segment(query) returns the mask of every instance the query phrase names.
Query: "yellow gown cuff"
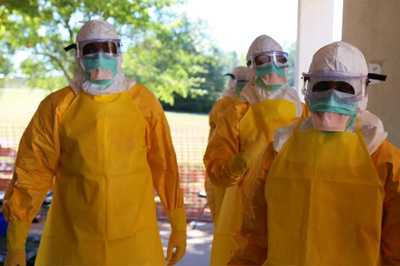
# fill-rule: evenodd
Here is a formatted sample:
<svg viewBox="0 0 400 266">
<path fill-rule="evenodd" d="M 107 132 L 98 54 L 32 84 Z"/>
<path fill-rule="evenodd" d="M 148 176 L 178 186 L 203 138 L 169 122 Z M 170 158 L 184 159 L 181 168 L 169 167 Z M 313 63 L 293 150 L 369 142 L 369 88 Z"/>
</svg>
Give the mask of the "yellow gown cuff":
<svg viewBox="0 0 400 266">
<path fill-rule="evenodd" d="M 170 210 L 168 213 L 168 217 L 171 224 L 171 227 L 172 231 L 186 231 L 187 222 L 186 221 L 186 216 L 184 208 L 175 208 L 177 209 Z"/>
<path fill-rule="evenodd" d="M 7 232 L 7 248 L 9 251 L 12 250 L 25 250 L 25 243 L 28 236 L 29 231 L 31 224 L 29 223 L 18 221 L 11 221 L 13 222 L 9 222 Z"/>
</svg>

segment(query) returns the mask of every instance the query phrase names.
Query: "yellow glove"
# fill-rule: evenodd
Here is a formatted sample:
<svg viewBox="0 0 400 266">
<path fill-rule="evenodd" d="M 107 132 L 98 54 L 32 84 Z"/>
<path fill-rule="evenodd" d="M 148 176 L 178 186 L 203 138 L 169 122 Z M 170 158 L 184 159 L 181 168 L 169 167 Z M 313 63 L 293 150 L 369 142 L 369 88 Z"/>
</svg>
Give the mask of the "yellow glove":
<svg viewBox="0 0 400 266">
<path fill-rule="evenodd" d="M 186 219 L 185 212 L 184 208 L 179 208 L 173 210 L 169 212 L 169 218 L 171 225 L 171 233 L 168 245 L 167 252 L 167 265 L 175 265 L 185 255 L 186 247 Z"/>
<path fill-rule="evenodd" d="M 228 185 L 233 185 L 238 183 L 242 178 L 248 169 L 254 164 L 261 160 L 264 153 L 267 148 L 267 145 L 263 138 L 260 138 L 260 141 L 252 143 L 246 146 L 243 151 L 233 156 L 228 162 L 226 166 L 226 174 L 229 178 Z"/>
<path fill-rule="evenodd" d="M 26 266 L 25 249 L 25 243 L 29 232 L 30 224 L 23 222 L 17 221 L 13 221 L 8 223 L 7 238 L 7 253 L 5 262 L 5 266 Z"/>
</svg>

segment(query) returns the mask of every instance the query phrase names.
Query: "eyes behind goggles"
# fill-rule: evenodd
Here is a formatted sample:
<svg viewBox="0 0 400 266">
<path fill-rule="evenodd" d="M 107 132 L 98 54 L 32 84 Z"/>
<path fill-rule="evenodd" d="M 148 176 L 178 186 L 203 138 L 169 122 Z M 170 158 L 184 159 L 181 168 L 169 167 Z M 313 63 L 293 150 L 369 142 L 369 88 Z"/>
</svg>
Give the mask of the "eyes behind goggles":
<svg viewBox="0 0 400 266">
<path fill-rule="evenodd" d="M 90 42 L 83 45 L 82 44 L 81 51 L 81 55 L 84 56 L 102 53 L 110 54 L 115 56 L 119 55 L 120 51 L 120 43 L 117 41 L 98 41 L 94 42 Z"/>
<path fill-rule="evenodd" d="M 234 74 L 230 73 L 226 73 L 225 76 L 229 76 L 232 80 L 236 80 L 236 83 L 239 84 L 245 84 L 250 80 L 245 79 L 241 79 L 237 78 Z"/>
<path fill-rule="evenodd" d="M 321 91 L 317 93 L 306 94 L 306 100 L 309 104 L 313 104 L 333 98 L 334 98 L 337 103 L 345 104 L 348 105 L 352 105 L 357 103 L 362 100 L 362 96 L 360 95 L 355 95 L 342 92 L 341 92 L 337 90 L 332 89 L 325 91 Z"/>
<path fill-rule="evenodd" d="M 315 83 L 312 88 L 312 92 L 322 92 L 327 91 L 333 89 L 337 91 L 353 95 L 355 94 L 355 90 L 354 90 L 353 86 L 346 82 L 342 81 L 321 81 L 316 83 Z"/>
<path fill-rule="evenodd" d="M 242 86 L 246 85 L 248 82 L 248 80 L 238 80 L 236 81 L 237 85 Z"/>
<path fill-rule="evenodd" d="M 281 67 L 287 67 L 288 65 L 288 54 L 284 52 L 266 52 L 254 56 L 253 61 L 256 66 L 259 66 L 274 63 L 276 66 Z"/>
</svg>

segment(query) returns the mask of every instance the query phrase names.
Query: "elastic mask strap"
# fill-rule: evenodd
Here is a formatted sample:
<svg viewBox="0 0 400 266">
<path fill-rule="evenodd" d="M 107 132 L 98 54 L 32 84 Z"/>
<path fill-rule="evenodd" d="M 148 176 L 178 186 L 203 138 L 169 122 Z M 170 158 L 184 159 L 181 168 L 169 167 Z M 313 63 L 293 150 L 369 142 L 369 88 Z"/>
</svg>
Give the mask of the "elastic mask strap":
<svg viewBox="0 0 400 266">
<path fill-rule="evenodd" d="M 77 45 L 74 43 L 72 44 L 71 44 L 66 47 L 64 47 L 64 51 L 67 52 L 70 50 L 75 49 L 76 50 L 77 49 Z"/>
<path fill-rule="evenodd" d="M 356 114 L 350 116 L 350 120 L 348 121 L 348 125 L 346 126 L 346 130 L 349 130 L 354 129 L 356 122 Z M 357 125 L 356 126 L 357 128 Z"/>
</svg>

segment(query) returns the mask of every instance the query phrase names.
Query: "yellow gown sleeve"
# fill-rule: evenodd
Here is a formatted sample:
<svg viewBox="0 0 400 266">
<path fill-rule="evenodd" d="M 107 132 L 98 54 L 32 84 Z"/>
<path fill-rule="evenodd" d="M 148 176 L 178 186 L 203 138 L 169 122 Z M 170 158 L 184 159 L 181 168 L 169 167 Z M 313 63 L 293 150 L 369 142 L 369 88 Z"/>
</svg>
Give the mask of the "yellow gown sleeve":
<svg viewBox="0 0 400 266">
<path fill-rule="evenodd" d="M 217 196 L 215 191 L 217 188 L 210 182 L 208 176 L 207 178 L 207 174 L 204 181 L 205 192 L 206 190 L 207 196 L 207 204 L 210 209 L 213 218 L 214 221 L 215 219 L 218 207 L 216 201 L 218 201 Z M 209 141 L 212 137 L 216 127 L 216 125 L 220 112 L 222 112 L 223 104 L 225 97 L 222 98 L 217 100 L 209 113 L 209 130 L 208 139 Z M 220 194 L 223 195 L 223 193 Z"/>
<path fill-rule="evenodd" d="M 137 85 L 136 91 L 137 95 L 134 97 L 137 103 L 149 125 L 149 129 L 147 133 L 147 140 L 146 140 L 148 147 L 147 159 L 152 173 L 153 182 L 155 189 L 159 196 L 161 201 L 168 213 L 175 209 L 183 208 L 183 193 L 180 187 L 177 160 L 170 133 L 170 129 L 163 110 L 160 103 L 148 89 L 141 85 Z"/>
<path fill-rule="evenodd" d="M 63 107 L 66 103 L 65 99 L 73 99 L 74 94 L 70 88 L 66 88 L 51 94 L 42 101 L 24 133 L 20 142 L 13 177 L 4 199 L 3 212 L 5 217 L 9 222 L 7 234 L 8 263 L 12 263 L 24 260 L 25 241 L 28 235 L 31 222 L 37 213 L 48 190 L 52 187 L 59 156 L 59 151 L 58 126 Z"/>
<path fill-rule="evenodd" d="M 231 171 L 227 171 L 228 163 L 233 156 L 239 153 L 239 122 L 248 109 L 248 104 L 243 102 L 234 105 L 219 116 L 215 129 L 209 141 L 204 157 L 204 164 L 206 169 L 207 175 L 212 183 L 219 186 L 228 186 L 230 177 L 226 175 Z"/>
<path fill-rule="evenodd" d="M 58 131 L 60 112 L 59 103 L 68 97 L 71 98 L 74 94 L 68 87 L 50 95 L 43 100 L 40 104 L 24 133 L 20 142 L 15 165 L 15 169 L 11 183 L 6 192 L 3 209 L 5 216 L 8 221 L 18 221 L 30 223 L 37 213 L 46 194 L 52 186 L 60 152 L 58 135 Z"/>
<path fill-rule="evenodd" d="M 383 210 L 381 245 L 381 251 L 382 265 L 400 265 L 400 182 L 400 150 L 386 140 L 372 156 L 373 160 L 374 161 L 380 177 L 384 180 L 385 188 L 385 194 Z"/>
<path fill-rule="evenodd" d="M 220 109 L 222 99 L 220 99 L 214 104 L 209 114 L 209 132 L 208 139 L 210 139 L 213 134 L 214 131 L 216 127 L 217 118 L 218 114 L 222 109 Z"/>
<path fill-rule="evenodd" d="M 212 137 L 219 119 L 224 113 L 228 109 L 232 110 L 231 106 L 236 105 L 234 104 L 241 100 L 238 97 L 224 96 L 217 100 L 213 106 L 209 114 L 209 132 L 208 139 L 209 141 Z M 224 188 L 214 186 L 206 174 L 205 183 L 205 189 L 207 193 L 207 204 L 210 209 L 214 219 L 221 203 L 224 193 Z"/>
<path fill-rule="evenodd" d="M 207 139 L 210 139 L 216 127 L 217 122 L 223 114 L 227 108 L 232 109 L 233 108 L 229 108 L 239 102 L 239 98 L 235 98 L 228 96 L 224 96 L 215 102 L 209 114 L 209 125 L 210 129 L 209 134 L 209 138 Z"/>
<path fill-rule="evenodd" d="M 152 129 L 150 130 L 151 148 L 148 155 L 148 158 L 152 172 L 155 187 L 166 209 L 171 210 L 183 207 L 183 194 L 180 187 L 178 169 L 175 151 L 173 147 L 168 124 L 164 114 L 162 112 L 157 119 Z"/>
</svg>

